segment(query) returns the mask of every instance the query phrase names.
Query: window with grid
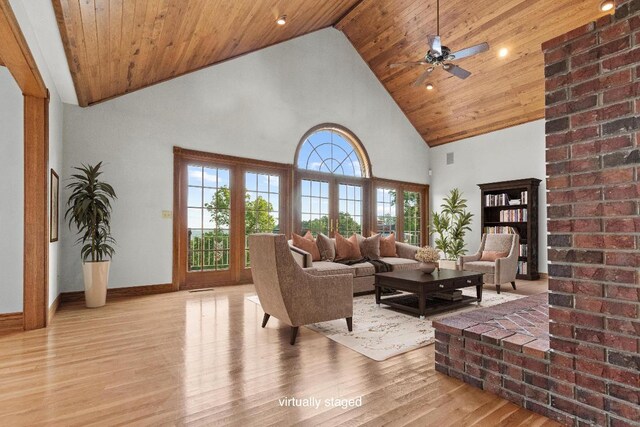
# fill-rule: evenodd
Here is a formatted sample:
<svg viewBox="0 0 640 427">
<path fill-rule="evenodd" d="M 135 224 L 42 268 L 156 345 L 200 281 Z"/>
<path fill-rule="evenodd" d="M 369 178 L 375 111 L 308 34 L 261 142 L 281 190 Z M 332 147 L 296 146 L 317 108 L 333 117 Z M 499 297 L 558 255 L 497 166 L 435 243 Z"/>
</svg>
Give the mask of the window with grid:
<svg viewBox="0 0 640 427">
<path fill-rule="evenodd" d="M 366 165 L 364 165 L 360 154 L 345 132 L 334 129 L 320 129 L 308 136 L 302 144 L 299 151 L 297 161 L 297 165 L 299 169 L 356 177 L 361 177 L 366 176 Z"/>
<path fill-rule="evenodd" d="M 231 212 L 230 173 L 229 169 L 188 165 L 188 271 L 205 271 L 228 270 L 230 259 L 230 224 Z"/>
<path fill-rule="evenodd" d="M 249 172 L 245 172 L 245 267 L 250 267 L 249 248 L 248 235 L 256 233 L 280 233 L 279 217 L 280 185 L 280 177 L 277 175 Z"/>
<path fill-rule="evenodd" d="M 417 246 L 421 246 L 421 237 L 422 233 L 421 226 L 421 217 L 422 213 L 421 204 L 421 195 L 419 192 L 409 191 L 403 191 L 404 223 L 404 242 Z"/>
<path fill-rule="evenodd" d="M 329 235 L 329 183 L 324 181 L 302 179 L 300 184 L 301 186 L 301 207 L 302 233 L 306 233 L 307 230 L 311 231 L 314 236 L 320 233 Z"/>
<path fill-rule="evenodd" d="M 396 190 L 385 188 L 376 188 L 376 231 L 383 235 L 388 235 L 396 231 L 397 216 L 396 211 Z"/>
<path fill-rule="evenodd" d="M 358 185 L 339 184 L 339 213 L 337 229 L 340 234 L 344 236 L 351 236 L 353 233 L 362 234 L 362 187 Z"/>
</svg>

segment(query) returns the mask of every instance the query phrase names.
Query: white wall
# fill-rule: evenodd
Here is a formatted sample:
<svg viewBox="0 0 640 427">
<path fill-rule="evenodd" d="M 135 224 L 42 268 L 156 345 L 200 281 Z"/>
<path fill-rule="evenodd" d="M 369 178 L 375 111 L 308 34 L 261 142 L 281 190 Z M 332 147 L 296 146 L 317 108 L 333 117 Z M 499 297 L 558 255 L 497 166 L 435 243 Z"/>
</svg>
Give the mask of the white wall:
<svg viewBox="0 0 640 427">
<path fill-rule="evenodd" d="M 0 182 L 0 236 L 0 313 L 22 312 L 23 308 L 23 161 L 23 101 L 21 91 L 6 68 L 0 66 L 0 168 L 2 175 Z"/>
<path fill-rule="evenodd" d="M 479 247 L 481 235 L 480 218 L 481 211 L 480 190 L 477 184 L 524 178 L 536 178 L 541 179 L 539 194 L 539 272 L 547 272 L 547 245 L 545 159 L 545 120 L 540 120 L 435 147 L 430 150 L 430 166 L 432 170 L 431 187 L 431 210 L 438 209 L 443 199 L 453 187 L 459 187 L 468 201 L 469 210 L 474 214 L 472 230 L 466 237 L 466 246 L 471 254 Z M 454 153 L 454 164 L 446 165 L 446 153 Z"/>
<path fill-rule="evenodd" d="M 113 229 L 119 247 L 112 266 L 110 287 L 167 283 L 171 281 L 172 253 L 172 220 L 161 219 L 161 210 L 172 210 L 173 160 L 172 147 L 177 146 L 212 152 L 287 163 L 292 163 L 298 141 L 309 128 L 324 122 L 334 122 L 347 127 L 359 137 L 367 149 L 375 176 L 424 183 L 428 182 L 428 149 L 419 135 L 343 34 L 335 29 L 326 29 L 85 109 L 65 104 L 64 135 L 64 178 L 68 177 L 72 167 L 84 163 L 105 162 L 105 179 L 112 183 L 118 195 L 114 208 Z M 63 229 L 63 282 L 65 291 L 82 289 L 79 249 L 72 244 L 76 237 Z"/>
</svg>

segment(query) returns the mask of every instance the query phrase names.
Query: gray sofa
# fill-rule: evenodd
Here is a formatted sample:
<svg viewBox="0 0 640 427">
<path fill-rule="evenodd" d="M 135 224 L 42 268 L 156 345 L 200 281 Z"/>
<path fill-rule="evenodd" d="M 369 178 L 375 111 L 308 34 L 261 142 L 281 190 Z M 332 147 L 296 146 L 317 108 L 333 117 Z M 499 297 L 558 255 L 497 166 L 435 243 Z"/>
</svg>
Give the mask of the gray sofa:
<svg viewBox="0 0 640 427">
<path fill-rule="evenodd" d="M 290 239 L 289 244 L 292 255 L 298 264 L 305 269 L 308 273 L 321 276 L 327 275 L 346 274 L 351 273 L 353 277 L 353 293 L 357 294 L 374 291 L 375 275 L 375 269 L 373 265 L 367 262 L 349 266 L 331 261 L 312 261 L 311 254 L 301 249 L 294 246 Z M 418 268 L 420 264 L 415 258 L 418 247 L 404 243 L 396 242 L 396 249 L 397 257 L 383 257 L 379 259 L 391 265 L 394 271 L 409 270 Z"/>
</svg>

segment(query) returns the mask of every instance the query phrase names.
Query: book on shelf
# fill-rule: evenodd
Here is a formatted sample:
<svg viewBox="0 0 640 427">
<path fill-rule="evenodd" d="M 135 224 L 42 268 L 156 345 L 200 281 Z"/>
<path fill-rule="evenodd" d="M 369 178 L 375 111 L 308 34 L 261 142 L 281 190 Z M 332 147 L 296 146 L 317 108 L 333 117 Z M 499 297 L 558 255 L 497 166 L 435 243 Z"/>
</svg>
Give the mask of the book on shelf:
<svg viewBox="0 0 640 427">
<path fill-rule="evenodd" d="M 487 234 L 518 234 L 513 227 L 507 226 L 494 226 L 490 227 L 484 227 L 483 233 Z"/>
<path fill-rule="evenodd" d="M 527 208 L 522 208 L 519 209 L 500 210 L 499 214 L 500 222 L 527 222 Z"/>
<path fill-rule="evenodd" d="M 521 204 L 528 204 L 528 191 L 525 190 L 520 193 L 520 196 Z"/>
<path fill-rule="evenodd" d="M 518 274 L 523 275 L 527 275 L 528 273 L 528 265 L 527 261 L 518 261 Z"/>
<path fill-rule="evenodd" d="M 508 206 L 509 204 L 509 196 L 506 192 L 501 194 L 489 194 L 485 195 L 485 206 Z"/>
<path fill-rule="evenodd" d="M 519 246 L 519 250 L 520 256 L 525 257 L 528 255 L 528 247 L 526 243 L 524 244 L 521 243 Z"/>
</svg>

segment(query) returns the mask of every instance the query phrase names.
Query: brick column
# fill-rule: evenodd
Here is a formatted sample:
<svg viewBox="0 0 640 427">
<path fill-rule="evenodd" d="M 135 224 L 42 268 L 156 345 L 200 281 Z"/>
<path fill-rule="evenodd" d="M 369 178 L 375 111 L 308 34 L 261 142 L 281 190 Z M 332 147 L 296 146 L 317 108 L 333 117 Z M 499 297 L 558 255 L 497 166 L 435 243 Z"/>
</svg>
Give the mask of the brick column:
<svg viewBox="0 0 640 427">
<path fill-rule="evenodd" d="M 549 286 L 551 407 L 575 416 L 575 425 L 627 426 L 640 424 L 640 358 L 639 354 L 640 318 L 640 286 L 638 268 L 640 264 L 640 187 L 638 183 L 640 152 L 638 145 L 640 125 L 640 0 L 621 0 L 614 14 L 574 30 L 544 44 L 546 88 L 546 125 L 549 251 Z"/>
</svg>

